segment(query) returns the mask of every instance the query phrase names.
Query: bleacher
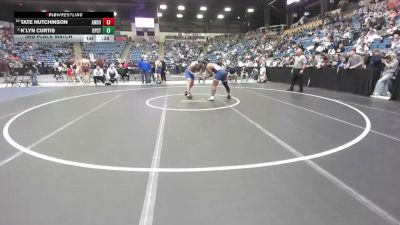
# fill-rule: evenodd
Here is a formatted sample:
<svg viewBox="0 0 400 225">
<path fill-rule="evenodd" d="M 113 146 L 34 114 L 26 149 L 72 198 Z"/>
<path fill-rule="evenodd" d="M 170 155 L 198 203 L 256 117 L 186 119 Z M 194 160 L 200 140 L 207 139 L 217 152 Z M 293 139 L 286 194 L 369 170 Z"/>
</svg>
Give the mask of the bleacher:
<svg viewBox="0 0 400 225">
<path fill-rule="evenodd" d="M 156 43 L 135 43 L 132 48 L 131 55 L 130 53 L 129 60 L 131 60 L 136 61 L 141 59 L 142 56 L 145 55 L 147 56 L 149 61 L 153 61 L 154 62 L 159 56 L 159 45 Z"/>
<path fill-rule="evenodd" d="M 374 40 L 371 44 L 369 48 L 371 49 L 375 49 L 377 48 L 382 51 L 386 51 L 386 50 L 390 49 L 391 45 L 391 39 L 389 38 L 384 38 L 383 40 L 379 39 Z"/>
<path fill-rule="evenodd" d="M 213 54 L 209 54 L 205 56 L 207 57 L 206 58 L 210 61 L 208 62 L 215 63 L 217 59 L 217 55 Z"/>
<path fill-rule="evenodd" d="M 19 58 L 23 60 L 27 60 L 31 57 L 34 57 L 38 61 L 42 62 L 46 66 L 52 67 L 56 59 L 57 60 L 62 61 L 66 61 L 71 58 L 73 52 L 72 48 L 72 44 L 68 43 L 24 43 L 22 42 L 14 43 L 12 39 L 12 34 L 13 30 L 9 27 L 2 27 L 0 30 L 0 49 L 2 52 L 2 54 L 11 54 L 11 52 L 15 53 Z"/>
<path fill-rule="evenodd" d="M 72 43 L 15 43 L 14 48 L 14 52 L 23 60 L 28 60 L 32 56 L 38 60 L 38 61 L 43 62 L 45 66 L 52 67 L 55 61 L 60 61 L 64 62 L 68 60 L 72 57 Z"/>
<path fill-rule="evenodd" d="M 107 61 L 108 62 L 113 62 L 117 60 L 121 55 L 123 51 L 127 44 L 126 42 L 113 42 L 109 43 L 105 42 L 103 43 L 99 42 L 101 43 L 83 43 L 82 46 L 82 50 L 83 54 L 89 55 L 93 54 L 93 58 L 98 58 L 102 55 Z"/>
<path fill-rule="evenodd" d="M 192 40 L 167 40 L 165 43 L 165 61 L 168 68 L 172 68 L 176 65 L 188 65 L 193 61 L 198 60 L 201 56 L 204 46 L 204 42 L 200 41 Z"/>
</svg>

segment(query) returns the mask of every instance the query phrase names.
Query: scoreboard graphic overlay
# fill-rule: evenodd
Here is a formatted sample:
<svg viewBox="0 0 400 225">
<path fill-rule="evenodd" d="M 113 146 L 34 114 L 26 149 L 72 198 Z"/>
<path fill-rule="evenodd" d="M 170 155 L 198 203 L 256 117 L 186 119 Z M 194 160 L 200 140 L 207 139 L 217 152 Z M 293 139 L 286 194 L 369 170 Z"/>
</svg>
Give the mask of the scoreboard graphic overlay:
<svg viewBox="0 0 400 225">
<path fill-rule="evenodd" d="M 17 42 L 114 42 L 115 21 L 113 12 L 14 12 L 14 41 Z"/>
</svg>

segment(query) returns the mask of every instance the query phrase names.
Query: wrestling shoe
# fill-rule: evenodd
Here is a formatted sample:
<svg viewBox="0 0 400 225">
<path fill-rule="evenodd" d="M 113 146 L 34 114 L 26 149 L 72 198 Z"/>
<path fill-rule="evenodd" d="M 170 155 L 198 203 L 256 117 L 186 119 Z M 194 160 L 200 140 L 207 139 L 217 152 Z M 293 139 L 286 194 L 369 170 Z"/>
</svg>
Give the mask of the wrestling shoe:
<svg viewBox="0 0 400 225">
<path fill-rule="evenodd" d="M 229 93 L 226 97 L 227 99 L 231 99 L 232 98 L 230 94 Z"/>
<path fill-rule="evenodd" d="M 192 95 L 190 93 L 185 96 L 189 99 L 192 99 Z"/>
<path fill-rule="evenodd" d="M 189 94 L 186 90 L 184 94 L 186 96 Z"/>
<path fill-rule="evenodd" d="M 212 96 L 207 100 L 210 101 L 214 101 L 215 100 L 214 96 Z"/>
</svg>

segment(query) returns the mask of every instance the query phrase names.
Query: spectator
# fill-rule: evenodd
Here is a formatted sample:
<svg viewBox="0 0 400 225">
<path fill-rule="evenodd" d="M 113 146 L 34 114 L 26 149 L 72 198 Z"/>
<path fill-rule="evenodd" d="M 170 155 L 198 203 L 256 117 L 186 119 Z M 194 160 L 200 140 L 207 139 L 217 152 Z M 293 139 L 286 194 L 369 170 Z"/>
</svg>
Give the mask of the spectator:
<svg viewBox="0 0 400 225">
<path fill-rule="evenodd" d="M 122 62 L 123 69 L 124 68 L 126 76 L 127 75 L 129 75 L 129 63 L 125 60 Z M 129 76 L 128 77 L 128 82 L 129 80 Z"/>
<path fill-rule="evenodd" d="M 360 55 L 356 54 L 354 49 L 353 49 L 349 52 L 349 56 L 347 66 L 346 64 L 345 69 L 351 69 L 362 68 L 364 64 L 364 59 Z"/>
<path fill-rule="evenodd" d="M 267 77 L 266 69 L 265 67 L 261 67 L 260 70 L 260 75 L 257 81 L 259 83 L 263 83 L 267 82 L 268 78 Z"/>
<path fill-rule="evenodd" d="M 337 46 L 336 53 L 344 53 L 345 51 L 345 49 L 343 43 L 341 43 L 340 43 L 338 48 Z"/>
<path fill-rule="evenodd" d="M 102 54 L 96 61 L 96 65 L 97 65 L 101 68 L 103 68 L 105 64 L 105 61 Z"/>
<path fill-rule="evenodd" d="M 397 17 L 398 15 L 398 14 L 395 10 L 391 9 L 393 10 L 390 10 L 390 12 L 388 16 L 389 18 L 393 19 Z"/>
<path fill-rule="evenodd" d="M 361 43 L 360 45 L 356 46 L 356 53 L 362 56 L 363 57 L 367 55 L 369 51 L 369 48 L 367 44 L 365 43 Z"/>
<path fill-rule="evenodd" d="M 361 35 L 358 39 L 356 43 L 356 46 L 358 46 L 362 44 L 362 43 L 366 43 L 368 40 L 366 36 L 365 37 L 364 33 L 361 33 Z M 373 41 L 372 39 L 371 43 Z"/>
<path fill-rule="evenodd" d="M 259 83 L 263 83 L 267 82 L 268 78 L 267 77 L 267 67 L 266 69 L 265 65 L 261 67 L 260 70 L 260 76 L 257 81 Z"/>
<path fill-rule="evenodd" d="M 309 60 L 308 61 L 308 65 L 311 67 L 316 67 L 318 63 L 315 55 L 311 55 Z"/>
<path fill-rule="evenodd" d="M 113 62 L 107 70 L 106 75 L 107 82 L 108 80 L 111 84 L 118 83 L 118 79 L 119 75 L 114 63 Z"/>
<path fill-rule="evenodd" d="M 343 67 L 343 65 L 341 59 L 339 55 L 334 55 L 333 60 L 331 64 L 332 67 L 338 68 Z"/>
<path fill-rule="evenodd" d="M 258 80 L 259 74 L 259 69 L 258 71 L 257 67 L 254 67 L 251 72 L 251 78 L 255 80 Z"/>
<path fill-rule="evenodd" d="M 32 86 L 37 86 L 39 85 L 37 79 L 38 69 L 34 60 L 33 57 L 30 57 L 28 61 L 26 61 L 24 66 L 28 69 L 28 71 L 27 73 L 30 77 L 30 79 Z"/>
<path fill-rule="evenodd" d="M 147 81 L 148 77 L 147 79 L 148 73 L 148 62 L 144 60 L 144 57 L 142 57 L 142 58 L 138 63 L 138 68 L 140 71 L 142 79 L 142 84 L 144 84 L 145 80 Z"/>
<path fill-rule="evenodd" d="M 123 82 L 124 81 L 129 81 L 129 76 L 127 72 L 127 70 L 128 69 L 124 68 L 124 63 L 120 63 L 122 64 L 119 64 L 117 71 L 120 76 Z"/>
<path fill-rule="evenodd" d="M 384 65 L 384 70 L 381 77 L 378 81 L 375 87 L 373 94 L 373 96 L 388 96 L 388 84 L 391 79 L 392 79 L 394 74 L 397 70 L 399 62 L 398 61 L 395 57 L 390 54 L 388 54 L 382 61 Z"/>
<path fill-rule="evenodd" d="M 160 59 L 157 59 L 155 62 L 155 73 L 156 81 L 160 83 L 161 83 L 161 77 L 162 67 L 162 63 Z"/>
<path fill-rule="evenodd" d="M 100 81 L 104 84 L 105 84 L 105 78 L 103 69 L 101 69 L 100 65 L 96 65 L 96 67 L 93 71 L 93 77 L 95 85 L 97 85 L 97 82 Z"/>
<path fill-rule="evenodd" d="M 59 76 L 60 74 L 60 68 L 61 66 L 59 61 L 57 60 L 56 60 L 53 66 L 54 73 L 53 77 L 55 78 Z"/>
<path fill-rule="evenodd" d="M 67 70 L 67 81 L 70 83 L 74 81 L 74 77 L 75 77 L 73 65 L 70 65 Z"/>
<path fill-rule="evenodd" d="M 249 76 L 248 72 L 248 68 L 247 67 L 243 67 L 241 73 L 241 82 L 242 84 L 245 80 L 246 82 L 247 84 L 248 82 Z"/>
<path fill-rule="evenodd" d="M 382 59 L 381 53 L 379 49 L 373 49 L 372 51 L 372 55 L 368 57 L 367 62 L 366 61 L 367 68 L 371 69 L 373 72 L 373 79 L 372 84 L 374 87 L 379 77 L 383 68 Z"/>
<path fill-rule="evenodd" d="M 394 34 L 392 39 L 391 42 L 391 48 L 394 49 L 400 44 L 400 38 L 399 34 Z"/>
<path fill-rule="evenodd" d="M 346 31 L 343 35 L 343 39 L 349 40 L 353 39 L 353 35 L 354 37 L 353 33 L 350 28 L 346 28 Z"/>
<path fill-rule="evenodd" d="M 369 29 L 371 30 L 367 33 L 366 38 L 366 43 L 370 44 L 375 40 L 380 40 L 383 38 L 373 29 Z"/>
<path fill-rule="evenodd" d="M 7 57 L 5 58 L 0 60 L 0 73 L 2 73 L 5 79 L 6 81 L 10 75 L 11 70 L 10 65 L 8 61 Z"/>
<path fill-rule="evenodd" d="M 161 78 L 164 83 L 166 83 L 166 72 L 167 68 L 166 67 L 166 63 L 164 59 L 164 58 L 161 59 L 162 67 L 161 74 Z"/>
</svg>

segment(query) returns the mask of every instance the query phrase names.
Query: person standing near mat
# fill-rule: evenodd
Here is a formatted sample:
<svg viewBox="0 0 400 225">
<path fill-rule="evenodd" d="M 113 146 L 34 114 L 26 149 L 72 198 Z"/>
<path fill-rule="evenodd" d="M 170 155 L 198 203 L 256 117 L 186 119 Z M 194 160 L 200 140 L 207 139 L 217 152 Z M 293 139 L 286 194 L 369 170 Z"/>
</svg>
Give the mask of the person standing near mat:
<svg viewBox="0 0 400 225">
<path fill-rule="evenodd" d="M 25 73 L 30 76 L 30 79 L 32 86 L 37 86 L 39 85 L 37 79 L 38 69 L 35 62 L 34 58 L 31 55 L 28 60 L 25 63 L 24 61 L 24 66 L 26 67 L 28 71 Z M 29 81 L 27 84 L 28 85 Z"/>
<path fill-rule="evenodd" d="M 374 91 L 372 95 L 373 97 L 378 96 L 383 96 L 385 97 L 389 95 L 389 83 L 393 77 L 395 72 L 396 72 L 399 65 L 399 62 L 396 57 L 395 53 L 389 53 L 383 58 L 382 62 L 384 65 L 384 70 L 381 77 L 377 82 Z"/>
<path fill-rule="evenodd" d="M 215 95 L 217 87 L 220 81 L 221 81 L 224 86 L 226 90 L 228 95 L 227 94 L 226 98 L 231 99 L 230 90 L 230 86 L 229 88 L 227 76 L 228 76 L 228 71 L 223 65 L 222 61 L 218 60 L 216 64 L 211 63 L 207 64 L 206 69 L 206 73 L 209 75 L 213 75 L 214 79 L 212 84 L 211 95 L 209 99 L 207 100 L 212 101 L 216 100 L 215 99 Z M 232 68 L 228 70 L 230 74 L 234 74 L 236 69 Z"/>
<path fill-rule="evenodd" d="M 307 58 L 304 55 L 302 50 L 301 49 L 297 49 L 296 51 L 296 55 L 292 71 L 291 70 L 292 76 L 291 85 L 289 89 L 286 91 L 293 91 L 296 81 L 298 81 L 299 86 L 299 90 L 298 92 L 302 93 L 303 91 L 303 79 L 304 73 L 306 66 L 307 62 Z"/>
<path fill-rule="evenodd" d="M 139 70 L 140 70 L 142 80 L 142 84 L 145 84 L 145 81 L 147 84 L 149 74 L 148 69 L 149 71 L 149 63 L 144 59 L 147 57 L 143 56 L 142 57 L 138 62 L 137 65 Z"/>
<path fill-rule="evenodd" d="M 191 90 L 194 84 L 195 75 L 204 71 L 205 70 L 205 66 L 204 62 L 194 61 L 188 67 L 185 72 L 185 76 L 187 80 L 187 85 L 186 90 L 184 94 L 187 98 L 191 99 L 192 97 Z"/>
<path fill-rule="evenodd" d="M 90 67 L 90 61 L 87 56 L 83 56 L 83 57 L 80 62 L 80 70 L 82 78 L 83 78 L 84 84 L 88 84 L 90 81 L 90 73 L 89 75 Z"/>
<path fill-rule="evenodd" d="M 157 80 L 154 82 L 161 84 L 162 82 L 161 77 L 162 67 L 162 63 L 160 58 L 156 60 L 155 63 L 155 78 L 156 76 L 155 80 Z"/>
<path fill-rule="evenodd" d="M 166 63 L 164 59 L 165 58 L 161 58 L 162 67 L 160 68 L 162 68 L 161 71 L 161 75 L 162 83 L 163 81 L 166 85 L 166 73 L 167 69 L 166 67 Z"/>
</svg>

